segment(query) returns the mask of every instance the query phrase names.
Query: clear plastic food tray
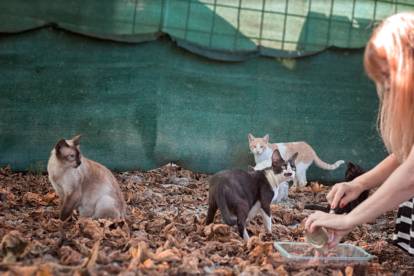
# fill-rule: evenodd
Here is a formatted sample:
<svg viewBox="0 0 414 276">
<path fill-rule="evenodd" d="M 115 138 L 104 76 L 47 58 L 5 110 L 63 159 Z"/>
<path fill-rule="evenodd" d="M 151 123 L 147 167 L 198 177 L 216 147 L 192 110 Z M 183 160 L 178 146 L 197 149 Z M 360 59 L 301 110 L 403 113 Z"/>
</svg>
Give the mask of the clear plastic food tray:
<svg viewBox="0 0 414 276">
<path fill-rule="evenodd" d="M 325 248 L 315 249 L 307 243 L 285 242 L 277 242 L 273 245 L 283 256 L 287 267 L 289 267 L 295 270 L 323 267 L 335 270 L 340 270 L 344 273 L 347 266 L 353 267 L 353 275 L 365 275 L 369 261 L 374 257 L 359 247 L 349 244 L 340 244 L 331 249 Z M 331 258 L 333 252 L 336 256 L 332 257 Z"/>
</svg>

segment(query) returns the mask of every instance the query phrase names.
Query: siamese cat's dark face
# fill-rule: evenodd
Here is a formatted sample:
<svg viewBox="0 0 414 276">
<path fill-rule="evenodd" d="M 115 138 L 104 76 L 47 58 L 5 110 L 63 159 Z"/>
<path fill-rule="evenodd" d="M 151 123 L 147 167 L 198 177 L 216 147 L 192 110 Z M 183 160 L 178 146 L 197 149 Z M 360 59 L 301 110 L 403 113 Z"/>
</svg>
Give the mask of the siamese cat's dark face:
<svg viewBox="0 0 414 276">
<path fill-rule="evenodd" d="M 272 169 L 274 174 L 284 179 L 284 181 L 288 181 L 292 180 L 295 176 L 296 172 L 296 168 L 295 161 L 298 155 L 298 153 L 293 154 L 286 162 L 281 156 L 279 150 L 275 150 L 273 153 L 272 158 Z"/>
<path fill-rule="evenodd" d="M 69 167 L 77 168 L 82 162 L 81 160 L 82 156 L 79 148 L 79 144 L 78 143 L 81 136 L 81 134 L 77 136 L 70 140 L 65 140 L 63 139 L 58 142 L 55 147 L 55 154 L 62 166 Z"/>
</svg>

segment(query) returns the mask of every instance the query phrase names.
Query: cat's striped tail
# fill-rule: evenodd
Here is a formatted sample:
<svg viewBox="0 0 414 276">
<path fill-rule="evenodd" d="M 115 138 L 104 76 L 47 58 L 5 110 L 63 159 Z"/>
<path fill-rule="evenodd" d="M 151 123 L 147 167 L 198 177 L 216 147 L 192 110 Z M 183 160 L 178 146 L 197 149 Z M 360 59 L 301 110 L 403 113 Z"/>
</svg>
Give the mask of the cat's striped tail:
<svg viewBox="0 0 414 276">
<path fill-rule="evenodd" d="M 317 166 L 323 169 L 328 170 L 334 170 L 338 168 L 341 164 L 346 163 L 342 160 L 337 161 L 333 164 L 330 164 L 326 163 L 319 158 L 315 152 L 314 157 L 314 161 Z"/>
</svg>

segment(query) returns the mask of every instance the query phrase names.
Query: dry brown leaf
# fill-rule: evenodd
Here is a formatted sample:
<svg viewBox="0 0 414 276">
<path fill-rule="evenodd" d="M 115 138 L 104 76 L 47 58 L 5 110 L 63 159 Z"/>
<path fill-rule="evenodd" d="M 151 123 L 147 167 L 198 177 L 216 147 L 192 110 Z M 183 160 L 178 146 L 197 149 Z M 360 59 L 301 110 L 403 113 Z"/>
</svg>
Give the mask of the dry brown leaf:
<svg viewBox="0 0 414 276">
<path fill-rule="evenodd" d="M 0 168 L 0 174 L 7 175 L 5 176 L 9 175 L 10 171 L 10 165 L 9 163 L 5 169 Z"/>
<path fill-rule="evenodd" d="M 148 222 L 146 226 L 146 231 L 151 234 L 155 234 L 160 232 L 164 227 L 166 222 L 162 219 L 158 219 L 151 222 Z"/>
<path fill-rule="evenodd" d="M 21 258 L 25 256 L 30 251 L 31 247 L 31 245 L 27 239 L 22 238 L 22 234 L 20 232 L 16 231 L 11 231 L 10 233 L 4 236 L 0 245 L 0 251 L 3 253 L 1 254 L 6 256 L 3 260 L 3 262 L 14 262 L 16 261 L 16 257 Z"/>
<path fill-rule="evenodd" d="M 90 218 L 82 218 L 77 222 L 75 227 L 78 229 L 77 233 L 79 232 L 83 234 L 89 235 L 93 240 L 100 240 L 104 238 L 103 232 L 101 228 L 99 226 L 99 222 Z"/>
<path fill-rule="evenodd" d="M 271 253 L 273 249 L 273 245 L 271 244 L 261 244 L 257 246 L 256 246 L 254 250 L 251 251 L 249 255 L 253 257 L 256 257 L 263 254 L 265 255 L 269 255 L 269 253 Z"/>
<path fill-rule="evenodd" d="M 179 261 L 180 259 L 180 257 L 179 257 L 172 252 L 173 251 L 168 249 L 155 255 L 152 259 L 158 262 L 166 262 Z"/>
<path fill-rule="evenodd" d="M 283 265 L 280 265 L 276 270 L 279 274 L 281 276 L 289 276 L 289 272 L 287 271 Z"/>
<path fill-rule="evenodd" d="M 147 259 L 149 260 L 143 261 L 145 262 L 140 265 L 140 269 L 147 270 L 153 270 L 157 269 L 157 267 L 151 259 Z"/>
<path fill-rule="evenodd" d="M 221 275 L 226 275 L 226 276 L 231 274 L 226 270 L 224 269 L 217 269 L 216 268 L 215 273 Z"/>
<path fill-rule="evenodd" d="M 42 227 L 46 230 L 50 232 L 56 232 L 60 230 L 61 225 L 62 221 L 60 220 L 54 219 L 50 219 L 42 224 Z"/>
<path fill-rule="evenodd" d="M 95 243 L 88 258 L 86 259 L 82 265 L 83 268 L 91 268 L 95 263 L 98 256 L 100 241 L 98 238 L 95 242 Z"/>
<path fill-rule="evenodd" d="M 46 202 L 48 203 L 52 201 L 55 196 L 55 192 L 47 194 L 44 196 L 43 195 L 42 201 Z"/>
<path fill-rule="evenodd" d="M 74 250 L 68 246 L 61 246 L 63 247 L 59 248 L 58 255 L 60 258 L 62 263 L 66 265 L 76 265 L 80 263 L 83 257 L 80 253 Z"/>
<path fill-rule="evenodd" d="M 246 245 L 248 250 L 250 251 L 259 244 L 260 244 L 260 240 L 259 237 L 255 236 L 252 237 L 248 240 Z"/>
<path fill-rule="evenodd" d="M 310 187 L 311 189 L 309 190 L 312 190 L 317 194 L 321 192 L 322 190 L 323 184 L 319 184 L 318 182 L 311 182 Z"/>
<path fill-rule="evenodd" d="M 162 264 L 158 264 L 157 267 L 157 271 L 160 273 L 167 273 L 169 268 L 169 267 L 168 263 L 164 262 Z"/>
<path fill-rule="evenodd" d="M 348 265 L 345 269 L 345 276 L 353 276 L 353 267 L 349 266 Z"/>
<path fill-rule="evenodd" d="M 178 275 L 186 274 L 191 275 L 198 275 L 202 274 L 202 271 L 198 267 L 201 260 L 198 258 L 202 256 L 193 256 L 198 254 L 184 256 L 183 263 L 179 266 L 177 271 Z"/>
<path fill-rule="evenodd" d="M 50 272 L 52 269 L 53 268 L 47 265 L 39 265 L 39 269 L 36 275 L 37 276 L 55 276 Z"/>
<path fill-rule="evenodd" d="M 372 265 L 368 267 L 367 271 L 371 274 L 375 274 L 379 273 L 385 269 L 378 263 L 372 263 Z"/>
<path fill-rule="evenodd" d="M 31 192 L 28 192 L 23 196 L 22 201 L 25 204 L 29 203 L 33 206 L 43 205 L 47 205 L 47 203 L 43 202 L 41 202 L 42 198 L 38 195 Z"/>
<path fill-rule="evenodd" d="M 276 253 L 270 253 L 267 257 L 264 262 L 264 264 L 270 264 L 275 268 L 279 267 L 279 266 L 284 264 L 285 261 L 283 257 L 279 252 L 274 252 Z"/>
<path fill-rule="evenodd" d="M 111 253 L 107 256 L 105 254 L 99 253 L 98 257 L 97 262 L 106 264 L 116 262 L 125 262 L 131 259 L 132 256 L 130 251 L 124 252 L 122 254 L 121 250 L 115 250 L 115 251 Z"/>
<path fill-rule="evenodd" d="M 130 271 L 136 271 L 139 265 L 140 264 L 151 258 L 154 254 L 148 250 L 148 245 L 144 242 L 139 242 L 138 246 L 138 250 L 133 247 L 131 247 L 130 251 L 133 258 L 130 263 L 128 267 L 129 272 Z"/>
<path fill-rule="evenodd" d="M 38 270 L 38 267 L 36 266 L 9 266 L 8 268 L 14 275 L 19 276 L 30 276 L 35 275 Z"/>
<path fill-rule="evenodd" d="M 271 212 L 274 212 L 278 210 L 279 208 L 279 206 L 277 205 L 272 205 L 270 206 Z"/>
<path fill-rule="evenodd" d="M 335 270 L 333 271 L 332 272 L 332 276 L 344 276 L 341 270 Z"/>
<path fill-rule="evenodd" d="M 207 238 L 207 240 L 217 241 L 224 242 L 228 242 L 230 239 L 230 226 L 225 224 L 210 224 L 204 228 L 204 233 Z"/>
</svg>

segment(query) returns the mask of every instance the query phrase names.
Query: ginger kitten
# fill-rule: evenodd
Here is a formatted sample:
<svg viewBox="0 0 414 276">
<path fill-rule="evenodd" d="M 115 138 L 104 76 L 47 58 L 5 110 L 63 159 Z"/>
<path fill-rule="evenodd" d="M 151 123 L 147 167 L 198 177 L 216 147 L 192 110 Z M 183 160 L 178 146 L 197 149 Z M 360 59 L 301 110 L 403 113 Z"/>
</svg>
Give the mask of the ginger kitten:
<svg viewBox="0 0 414 276">
<path fill-rule="evenodd" d="M 118 184 L 112 173 L 104 166 L 88 159 L 81 154 L 79 146 L 79 141 L 81 134 L 69 140 L 60 140 L 52 151 L 47 167 L 50 180 L 60 200 L 60 205 L 61 211 L 60 218 L 63 222 L 72 214 L 73 210 L 78 210 L 80 217 L 90 217 L 94 219 L 103 218 L 124 218 L 126 213 L 126 204 Z"/>
<path fill-rule="evenodd" d="M 274 150 L 278 149 L 283 158 L 287 158 L 295 152 L 299 153 L 296 163 L 296 176 L 293 180 L 293 186 L 297 186 L 298 182 L 303 188 L 307 184 L 306 171 L 313 162 L 319 167 L 325 170 L 336 170 L 338 167 L 345 162 L 341 159 L 333 164 L 327 164 L 318 157 L 310 145 L 305 142 L 275 143 L 276 144 L 269 143 L 269 133 L 262 138 L 256 138 L 250 134 L 248 136 L 250 149 L 255 158 L 256 168 L 270 167 L 271 163 L 271 157 Z"/>
</svg>

